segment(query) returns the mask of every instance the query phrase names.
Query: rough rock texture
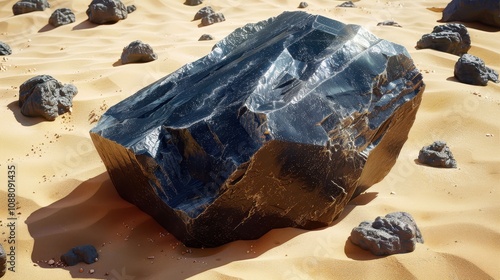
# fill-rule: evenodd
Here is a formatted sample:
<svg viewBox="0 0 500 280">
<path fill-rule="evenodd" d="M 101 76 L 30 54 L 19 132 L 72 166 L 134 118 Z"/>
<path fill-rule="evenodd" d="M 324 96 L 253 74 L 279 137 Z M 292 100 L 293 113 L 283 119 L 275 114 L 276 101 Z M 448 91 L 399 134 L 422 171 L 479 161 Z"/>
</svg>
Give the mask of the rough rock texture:
<svg viewBox="0 0 500 280">
<path fill-rule="evenodd" d="M 387 26 L 402 27 L 401 25 L 396 22 L 392 20 L 385 20 L 387 21 L 380 22 L 376 25 L 379 26 Z"/>
<path fill-rule="evenodd" d="M 128 14 L 133 13 L 137 9 L 135 5 L 130 5 L 126 7 L 127 12 Z"/>
<path fill-rule="evenodd" d="M 65 113 L 71 110 L 73 97 L 77 94 L 77 88 L 71 84 L 64 85 L 49 75 L 40 75 L 29 79 L 20 86 L 19 93 L 19 104 L 22 114 L 29 117 L 36 117 L 41 116 L 48 120 L 55 120 L 57 116 Z"/>
<path fill-rule="evenodd" d="M 7 258 L 6 253 L 1 243 L 0 245 L 0 278 L 4 276 L 6 272 L 7 262 L 6 264 Z"/>
<path fill-rule="evenodd" d="M 128 15 L 127 8 L 120 0 L 93 0 L 86 11 L 89 21 L 98 24 L 115 23 L 121 20 L 126 19 Z"/>
<path fill-rule="evenodd" d="M 446 142 L 438 140 L 431 144 L 432 145 L 425 146 L 421 149 L 418 156 L 418 160 L 420 163 L 434 167 L 455 168 L 458 166 L 449 148 L 446 144 Z"/>
<path fill-rule="evenodd" d="M 203 17 L 201 20 L 201 24 L 202 26 L 206 26 L 225 21 L 225 18 L 223 14 L 221 13 L 213 13 Z"/>
<path fill-rule="evenodd" d="M 0 55 L 8 55 L 12 54 L 12 51 L 9 45 L 5 43 L 0 41 Z"/>
<path fill-rule="evenodd" d="M 452 0 L 446 7 L 443 11 L 441 21 L 448 22 L 453 21 L 457 21 L 470 22 L 477 21 L 491 26 L 500 27 L 500 1 L 496 0 Z"/>
<path fill-rule="evenodd" d="M 127 46 L 123 50 L 121 57 L 121 61 L 123 64 L 139 62 L 147 62 L 152 61 L 157 59 L 157 56 L 150 45 L 138 40 L 132 42 Z"/>
<path fill-rule="evenodd" d="M 298 8 L 304 8 L 308 7 L 308 3 L 306 2 L 300 2 Z"/>
<path fill-rule="evenodd" d="M 234 240 L 258 238 L 273 228 L 292 227 L 311 229 L 330 225 L 351 198 L 382 179 L 393 165 L 412 125 L 424 90 L 422 77 L 404 47 L 378 38 L 358 25 L 348 25 L 323 17 L 300 12 L 285 12 L 277 17 L 239 28 L 216 44 L 208 55 L 183 67 L 143 89 L 109 109 L 91 131 L 91 137 L 120 195 L 153 217 L 171 233 L 188 246 L 217 246 Z"/>
<path fill-rule="evenodd" d="M 183 3 L 186 5 L 193 6 L 199 5 L 203 3 L 203 0 L 187 0 Z"/>
<path fill-rule="evenodd" d="M 202 34 L 204 35 L 200 36 L 199 41 L 212 40 L 214 40 L 214 37 L 212 35 L 208 34 Z"/>
<path fill-rule="evenodd" d="M 337 5 L 337 7 L 345 7 L 352 8 L 356 7 L 354 3 L 351 1 L 345 1 L 347 2 L 343 2 L 342 4 Z"/>
<path fill-rule="evenodd" d="M 450 24 L 435 26 L 432 33 L 423 35 L 421 39 L 417 43 L 417 48 L 422 49 L 429 48 L 457 55 L 461 55 L 466 53 L 471 47 L 471 43 L 470 36 L 465 26 L 461 24 L 452 23 Z"/>
<path fill-rule="evenodd" d="M 70 9 L 66 8 L 59 8 L 61 9 L 56 9 L 52 14 L 49 19 L 49 24 L 56 27 L 63 25 L 69 24 L 75 22 L 75 16 L 73 12 Z"/>
<path fill-rule="evenodd" d="M 71 249 L 60 257 L 61 261 L 65 263 L 68 266 L 73 266 L 81 262 L 84 262 L 88 264 L 94 263 L 98 257 L 98 253 L 95 247 L 91 245 L 81 245 L 83 246 L 78 246 Z"/>
<path fill-rule="evenodd" d="M 469 84 L 476 85 L 486 86 L 489 80 L 490 80 L 498 84 L 499 80 L 498 72 L 486 66 L 483 60 L 478 57 L 468 54 L 463 54 L 456 63 L 454 69 L 454 75 L 460 82 Z"/>
<path fill-rule="evenodd" d="M 211 6 L 207 6 L 202 8 L 195 14 L 194 19 L 194 20 L 198 20 L 211 14 L 214 14 L 215 12 Z"/>
<path fill-rule="evenodd" d="M 50 7 L 50 5 L 47 0 L 22 0 L 15 3 L 12 8 L 13 10 L 13 14 L 16 15 L 33 12 L 34 11 L 44 11 L 45 9 Z"/>
<path fill-rule="evenodd" d="M 377 217 L 373 222 L 369 221 L 364 221 L 357 227 L 352 230 L 350 238 L 351 242 L 366 250 L 368 250 L 375 255 L 390 255 L 400 253 L 405 253 L 414 251 L 417 242 L 424 243 L 421 233 L 411 215 L 405 212 L 396 212 L 385 215 L 385 217 Z"/>
</svg>

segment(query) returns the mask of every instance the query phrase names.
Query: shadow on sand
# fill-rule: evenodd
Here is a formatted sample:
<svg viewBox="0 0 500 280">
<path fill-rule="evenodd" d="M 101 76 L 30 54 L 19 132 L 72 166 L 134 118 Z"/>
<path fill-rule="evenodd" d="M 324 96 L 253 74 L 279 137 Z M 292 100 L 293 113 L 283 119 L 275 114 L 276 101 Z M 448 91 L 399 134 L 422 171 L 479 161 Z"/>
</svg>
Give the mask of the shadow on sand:
<svg viewBox="0 0 500 280">
<path fill-rule="evenodd" d="M 133 277 L 137 279 L 146 279 L 159 271 L 158 266 L 164 279 L 183 279 L 232 262 L 254 258 L 277 246 L 283 244 L 297 236 L 309 231 L 292 228 L 274 229 L 260 239 L 247 241 L 237 241 L 215 248 L 187 248 L 149 216 L 120 197 L 116 191 L 107 173 L 103 173 L 82 183 L 64 198 L 36 211 L 27 218 L 26 223 L 30 234 L 34 240 L 34 246 L 32 254 L 32 261 L 41 267 L 49 269 L 63 269 L 68 271 L 73 278 L 92 278 L 103 279 L 125 277 Z M 75 266 L 57 268 L 46 263 L 53 258 L 57 263 L 61 255 L 73 247 L 92 243 L 100 253 L 98 262 L 91 264 L 81 263 Z M 335 222 L 336 224 L 358 205 L 366 204 L 376 197 L 376 193 L 364 193 L 353 200 Z M 363 258 L 364 255 L 352 247 L 346 245 L 346 254 L 354 258 Z M 94 269 L 96 273 L 88 274 L 89 269 Z M 153 266 L 151 270 L 143 268 L 147 265 Z M 254 248 L 250 254 L 247 248 Z M 84 273 L 79 272 L 80 267 L 84 269 Z"/>
<path fill-rule="evenodd" d="M 88 19 L 78 24 L 71 29 L 74 30 L 78 30 L 89 29 L 94 28 L 98 26 L 99 25 L 91 22 Z"/>
<path fill-rule="evenodd" d="M 16 120 L 24 126 L 32 126 L 42 122 L 47 121 L 47 120 L 41 117 L 29 117 L 25 116 L 21 113 L 21 109 L 18 104 L 18 101 L 13 101 L 7 105 L 8 109 L 12 111 Z"/>
</svg>

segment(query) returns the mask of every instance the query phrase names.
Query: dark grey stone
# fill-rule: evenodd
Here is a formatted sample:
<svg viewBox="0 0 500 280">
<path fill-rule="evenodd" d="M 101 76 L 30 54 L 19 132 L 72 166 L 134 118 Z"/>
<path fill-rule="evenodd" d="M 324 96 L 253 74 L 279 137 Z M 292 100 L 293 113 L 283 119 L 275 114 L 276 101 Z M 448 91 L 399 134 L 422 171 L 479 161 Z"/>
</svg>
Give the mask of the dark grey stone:
<svg viewBox="0 0 500 280">
<path fill-rule="evenodd" d="M 86 11 L 89 21 L 98 24 L 115 23 L 121 20 L 126 19 L 128 15 L 127 8 L 120 0 L 93 0 Z"/>
<path fill-rule="evenodd" d="M 198 20 L 211 14 L 215 14 L 215 12 L 212 8 L 211 6 L 207 6 L 202 8 L 195 14 L 194 19 L 194 20 Z"/>
<path fill-rule="evenodd" d="M 7 256 L 5 251 L 1 243 L 0 246 L 0 278 L 4 276 L 6 272 L 7 262 Z"/>
<path fill-rule="evenodd" d="M 337 7 L 343 7 L 352 8 L 356 7 L 354 3 L 351 1 L 345 1 L 347 2 L 343 2 L 342 4 L 337 5 Z"/>
<path fill-rule="evenodd" d="M 454 21 L 471 22 L 480 22 L 484 24 L 496 27 L 500 27 L 500 1 L 496 0 L 452 0 L 445 8 L 442 13 L 442 17 L 441 21 L 446 22 Z"/>
<path fill-rule="evenodd" d="M 300 2 L 298 8 L 304 8 L 308 7 L 308 3 L 306 2 Z"/>
<path fill-rule="evenodd" d="M 385 217 L 378 217 L 373 221 L 365 221 L 353 229 L 350 236 L 350 241 L 354 244 L 370 252 L 375 255 L 388 255 L 411 252 L 415 250 L 416 243 L 424 243 L 421 233 L 416 224 L 413 218 L 409 213 L 403 212 L 395 212 L 386 215 Z"/>
<path fill-rule="evenodd" d="M 203 0 L 187 0 L 183 3 L 186 5 L 193 6 L 199 5 L 203 3 Z"/>
<path fill-rule="evenodd" d="M 157 59 L 157 56 L 150 45 L 138 40 L 132 42 L 124 48 L 121 56 L 121 60 L 122 64 L 141 62 L 149 62 Z"/>
<path fill-rule="evenodd" d="M 14 15 L 16 15 L 28 13 L 36 11 L 44 11 L 45 9 L 50 7 L 50 5 L 47 0 L 22 0 L 15 3 L 12 8 L 13 10 Z"/>
<path fill-rule="evenodd" d="M 98 253 L 95 247 L 91 245 L 81 245 L 83 246 L 78 246 L 71 249 L 60 257 L 61 261 L 68 266 L 73 266 L 81 262 L 86 262 L 84 263 L 90 264 L 94 263 L 98 257 Z"/>
<path fill-rule="evenodd" d="M 110 108 L 89 133 L 119 194 L 124 198 L 155 218 L 164 227 L 186 245 L 212 247 L 236 240 L 258 238 L 273 228 L 290 227 L 313 229 L 330 225 L 351 198 L 382 179 L 393 165 L 413 123 L 424 89 L 421 75 L 404 47 L 378 38 L 358 25 L 347 25 L 331 19 L 302 12 L 286 12 L 276 17 L 239 28 L 217 43 L 208 55 L 175 71 Z"/>
<path fill-rule="evenodd" d="M 49 24 L 56 27 L 63 25 L 69 24 L 75 22 L 75 16 L 73 12 L 70 9 L 66 8 L 59 8 L 61 9 L 56 9 L 52 14 L 49 19 Z"/>
<path fill-rule="evenodd" d="M 8 55 L 12 54 L 12 51 L 9 45 L 5 43 L 0 41 L 0 55 L 5 56 L 3 55 Z"/>
<path fill-rule="evenodd" d="M 385 20 L 387 21 L 380 22 L 376 25 L 379 26 L 387 26 L 402 27 L 401 25 L 396 22 L 392 20 Z"/>
<path fill-rule="evenodd" d="M 130 5 L 126 7 L 127 12 L 128 14 L 133 13 L 137 9 L 135 5 Z"/>
<path fill-rule="evenodd" d="M 432 33 L 423 35 L 421 39 L 417 43 L 417 48 L 422 49 L 429 48 L 457 55 L 461 55 L 466 53 L 471 47 L 471 43 L 470 36 L 465 26 L 461 24 L 452 23 L 450 24 L 435 26 Z"/>
<path fill-rule="evenodd" d="M 434 167 L 455 168 L 458 166 L 449 148 L 446 144 L 446 142 L 438 140 L 431 144 L 432 145 L 425 146 L 421 149 L 418 156 L 418 160 L 420 163 Z"/>
<path fill-rule="evenodd" d="M 199 41 L 212 40 L 214 40 L 214 37 L 212 35 L 208 34 L 203 34 L 199 39 Z"/>
<path fill-rule="evenodd" d="M 71 84 L 64 85 L 49 75 L 40 75 L 29 79 L 20 86 L 19 93 L 19 104 L 22 114 L 29 117 L 43 117 L 46 119 L 51 121 L 56 119 L 56 117 L 71 110 L 73 97 L 77 94 L 77 88 Z"/>
<path fill-rule="evenodd" d="M 202 26 L 206 26 L 225 21 L 225 18 L 223 14 L 221 13 L 213 13 L 203 17 L 201 20 L 201 24 Z"/>
<path fill-rule="evenodd" d="M 469 84 L 473 85 L 477 85 L 486 86 L 489 80 L 498 83 L 499 81 L 499 76 L 497 71 L 486 66 L 483 60 L 478 57 L 468 54 L 463 54 L 458 60 L 455 65 L 454 70 L 454 75 L 460 82 Z"/>
</svg>

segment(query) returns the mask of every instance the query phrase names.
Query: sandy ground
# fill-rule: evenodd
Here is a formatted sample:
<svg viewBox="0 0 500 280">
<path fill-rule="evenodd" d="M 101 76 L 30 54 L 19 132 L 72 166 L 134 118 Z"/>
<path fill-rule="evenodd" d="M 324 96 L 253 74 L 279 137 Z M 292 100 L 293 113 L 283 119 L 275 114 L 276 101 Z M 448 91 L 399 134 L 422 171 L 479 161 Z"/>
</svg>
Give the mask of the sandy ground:
<svg viewBox="0 0 500 280">
<path fill-rule="evenodd" d="M 95 119 L 109 107 L 170 72 L 207 54 L 215 41 L 197 41 L 206 32 L 219 40 L 239 26 L 277 15 L 286 10 L 298 10 L 299 1 L 282 0 L 269 1 L 206 0 L 203 5 L 192 7 L 183 5 L 182 1 L 124 1 L 126 5 L 135 4 L 138 10 L 116 24 L 96 26 L 86 21 L 85 11 L 90 1 L 49 1 L 53 7 L 42 12 L 13 16 L 11 8 L 16 0 L 0 1 L 0 40 L 9 44 L 13 50 L 12 56 L 0 57 L 0 120 L 2 131 L 0 138 L 0 241 L 6 248 L 10 235 L 7 204 L 8 166 L 16 165 L 16 255 L 15 272 L 8 272 L 5 279 L 59 279 L 82 278 L 109 279 L 453 279 L 500 279 L 500 84 L 490 83 L 485 87 L 460 84 L 453 77 L 453 66 L 459 57 L 432 50 L 415 50 L 417 39 L 437 25 L 447 1 L 414 0 L 410 1 L 359 1 L 356 8 L 336 8 L 342 1 L 309 0 L 305 11 L 350 23 L 360 24 L 378 36 L 405 46 L 422 72 L 427 86 L 417 118 L 395 166 L 385 179 L 351 202 L 333 226 L 319 230 L 277 229 L 254 241 L 238 241 L 213 249 L 187 249 L 148 216 L 118 196 L 90 140 L 88 132 L 95 124 Z M 425 240 L 414 252 L 378 258 L 352 245 L 348 240 L 351 229 L 362 222 L 395 211 L 408 211 L 415 218 Z M 73 113 L 61 116 L 52 122 L 22 116 L 17 103 L 19 86 L 28 79 L 39 74 L 51 75 L 63 83 L 72 83 L 80 90 L 74 101 Z M 479 24 L 467 24 L 472 40 L 471 54 L 481 57 L 492 69 L 500 70 L 499 31 Z M 447 141 L 458 162 L 458 169 L 436 169 L 416 164 L 415 160 L 421 147 L 439 139 Z M 99 261 L 90 265 L 84 264 L 64 268 L 52 267 L 46 262 L 55 259 L 72 247 L 84 244 L 94 244 L 100 252 Z M 137 39 L 150 44 L 158 55 L 159 59 L 151 63 L 120 65 L 119 59 L 124 46 Z M 206 4 L 225 15 L 227 21 L 200 28 L 197 21 L 192 21 L 194 14 Z M 70 8 L 76 13 L 76 23 L 52 29 L 47 23 L 51 12 L 62 7 Z M 382 20 L 396 20 L 403 28 L 375 25 Z"/>
</svg>

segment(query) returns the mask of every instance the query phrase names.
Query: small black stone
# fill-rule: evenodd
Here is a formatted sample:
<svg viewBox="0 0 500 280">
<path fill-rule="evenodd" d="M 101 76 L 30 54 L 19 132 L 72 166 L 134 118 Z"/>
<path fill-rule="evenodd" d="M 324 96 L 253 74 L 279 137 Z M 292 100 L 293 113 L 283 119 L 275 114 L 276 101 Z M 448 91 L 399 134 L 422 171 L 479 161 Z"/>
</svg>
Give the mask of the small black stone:
<svg viewBox="0 0 500 280">
<path fill-rule="evenodd" d="M 452 168 L 456 168 L 457 164 L 449 148 L 444 141 L 440 141 L 438 140 L 431 144 L 432 145 L 425 146 L 421 149 L 418 156 L 418 160 L 420 163 L 434 167 Z"/>
<path fill-rule="evenodd" d="M 88 264 L 94 263 L 98 257 L 98 255 L 97 251 L 95 247 L 91 245 L 81 245 L 83 246 L 78 246 L 71 249 L 66 253 L 61 256 L 61 261 L 63 261 L 66 265 L 71 266 L 75 265 L 81 262 L 84 262 Z"/>
<path fill-rule="evenodd" d="M 467 54 L 463 54 L 456 63 L 454 69 L 454 75 L 460 82 L 473 85 L 477 85 L 486 86 L 488 81 L 499 82 L 499 76 L 497 71 L 486 66 L 483 60 L 473 55 Z"/>
<path fill-rule="evenodd" d="M 8 55 L 12 54 L 12 51 L 9 45 L 5 43 L 0 41 L 0 55 L 5 56 L 3 55 Z"/>
<path fill-rule="evenodd" d="M 308 3 L 306 2 L 300 2 L 298 8 L 304 8 L 308 7 Z"/>
<path fill-rule="evenodd" d="M 337 7 L 353 8 L 356 7 L 354 3 L 351 1 L 345 1 L 347 2 L 343 2 L 342 4 L 337 5 Z"/>
<path fill-rule="evenodd" d="M 388 255 L 411 252 L 415 250 L 416 243 L 424 243 L 421 233 L 413 218 L 409 213 L 403 212 L 396 212 L 385 215 L 385 217 L 377 217 L 373 222 L 369 221 L 362 222 L 359 226 L 354 228 L 351 233 L 350 240 L 353 244 L 357 245 L 362 248 L 370 251 L 375 255 Z"/>
<path fill-rule="evenodd" d="M 429 48 L 457 55 L 461 55 L 466 53 L 471 47 L 471 41 L 470 36 L 466 27 L 462 24 L 450 23 L 452 24 L 439 25 L 434 27 L 432 33 L 423 35 L 421 39 L 417 43 L 417 48 L 422 49 Z"/>
<path fill-rule="evenodd" d="M 209 34 L 203 34 L 199 39 L 199 41 L 212 40 L 215 38 L 211 35 Z"/>
<path fill-rule="evenodd" d="M 70 9 L 66 8 L 60 8 L 55 10 L 52 14 L 49 19 L 49 24 L 50 24 L 55 27 L 56 27 L 68 24 L 75 22 L 75 15 Z"/>
</svg>

